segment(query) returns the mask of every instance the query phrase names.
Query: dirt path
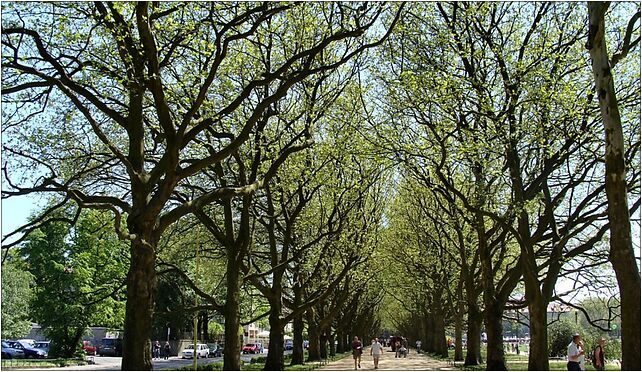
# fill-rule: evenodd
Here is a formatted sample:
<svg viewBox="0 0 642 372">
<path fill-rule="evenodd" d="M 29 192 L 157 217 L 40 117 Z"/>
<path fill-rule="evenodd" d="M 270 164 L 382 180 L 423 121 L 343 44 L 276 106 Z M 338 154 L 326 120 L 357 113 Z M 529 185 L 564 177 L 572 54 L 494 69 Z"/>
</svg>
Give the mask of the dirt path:
<svg viewBox="0 0 642 372">
<path fill-rule="evenodd" d="M 386 351 L 379 361 L 379 366 L 378 370 L 406 370 L 451 371 L 458 370 L 454 366 L 449 366 L 447 362 L 434 359 L 423 354 L 419 354 L 413 349 L 406 358 L 396 358 L 393 352 L 386 348 Z M 352 356 L 327 364 L 319 370 L 337 371 L 354 370 L 354 364 Z M 374 364 L 372 356 L 369 355 L 369 348 L 364 350 L 361 360 L 361 368 L 358 370 L 369 371 L 374 370 Z"/>
</svg>

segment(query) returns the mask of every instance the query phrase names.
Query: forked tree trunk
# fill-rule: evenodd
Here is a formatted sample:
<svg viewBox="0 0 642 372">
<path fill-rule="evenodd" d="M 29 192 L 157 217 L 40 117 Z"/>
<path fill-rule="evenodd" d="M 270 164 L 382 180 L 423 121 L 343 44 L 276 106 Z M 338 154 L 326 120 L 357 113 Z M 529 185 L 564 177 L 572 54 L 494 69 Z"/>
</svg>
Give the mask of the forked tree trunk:
<svg viewBox="0 0 642 372">
<path fill-rule="evenodd" d="M 610 225 L 610 259 L 618 281 L 621 304 L 622 359 L 622 370 L 641 370 L 640 351 L 640 327 L 641 286 L 638 264 L 633 250 L 627 194 L 624 142 L 622 124 L 606 45 L 604 16 L 609 3 L 588 2 L 589 20 L 589 33 L 587 45 L 591 57 L 596 89 L 605 131 L 605 183 L 608 205 L 608 217 Z"/>
<path fill-rule="evenodd" d="M 155 255 L 154 247 L 150 245 L 151 239 L 147 239 L 145 244 L 139 240 L 132 242 L 130 251 L 131 257 L 130 267 L 127 278 L 127 297 L 124 328 L 122 370 L 152 370 L 152 359 L 150 342 L 156 286 Z"/>
</svg>

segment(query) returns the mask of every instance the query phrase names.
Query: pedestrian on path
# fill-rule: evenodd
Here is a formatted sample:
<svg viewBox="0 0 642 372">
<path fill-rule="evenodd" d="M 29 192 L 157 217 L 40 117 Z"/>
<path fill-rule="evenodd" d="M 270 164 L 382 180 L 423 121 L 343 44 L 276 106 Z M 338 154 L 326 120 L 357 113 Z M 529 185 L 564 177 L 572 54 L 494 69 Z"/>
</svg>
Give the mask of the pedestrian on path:
<svg viewBox="0 0 642 372">
<path fill-rule="evenodd" d="M 601 337 L 598 341 L 598 346 L 595 347 L 592 358 L 593 364 L 596 370 L 602 371 L 605 369 L 604 346 L 606 341 L 604 337 Z"/>
<path fill-rule="evenodd" d="M 376 338 L 372 340 L 372 343 L 370 351 L 370 355 L 373 356 L 374 364 L 374 369 L 378 369 L 379 358 L 380 358 L 383 353 L 384 349 L 383 350 L 383 346 Z"/>
<path fill-rule="evenodd" d="M 166 341 L 165 345 L 164 346 L 164 359 L 166 360 L 168 359 L 170 355 L 170 351 L 171 347 L 170 346 L 169 341 Z"/>
<path fill-rule="evenodd" d="M 354 338 L 352 344 L 352 350 L 354 362 L 354 370 L 357 370 L 357 367 L 360 368 L 362 367 L 360 365 L 362 352 L 363 350 L 363 346 L 358 337 L 359 336 L 354 336 Z"/>
<path fill-rule="evenodd" d="M 576 333 L 573 336 L 572 342 L 568 345 L 567 350 L 567 369 L 570 371 L 581 371 L 580 362 L 580 356 L 584 356 L 584 351 L 580 349 L 579 345 L 581 341 L 580 335 Z"/>
</svg>

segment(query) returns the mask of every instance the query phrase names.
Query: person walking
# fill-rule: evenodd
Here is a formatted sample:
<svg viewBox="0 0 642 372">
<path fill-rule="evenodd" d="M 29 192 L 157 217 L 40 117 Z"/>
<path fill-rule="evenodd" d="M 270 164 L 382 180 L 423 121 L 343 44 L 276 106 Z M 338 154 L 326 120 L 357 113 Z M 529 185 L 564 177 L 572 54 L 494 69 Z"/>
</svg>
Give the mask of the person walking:
<svg viewBox="0 0 642 372">
<path fill-rule="evenodd" d="M 171 347 L 170 346 L 169 341 L 166 341 L 165 345 L 164 346 L 164 359 L 167 360 L 169 358 L 170 354 Z"/>
<path fill-rule="evenodd" d="M 581 339 L 580 335 L 578 333 L 574 334 L 571 342 L 567 348 L 567 370 L 572 371 L 581 371 L 580 362 L 580 356 L 584 356 L 584 351 L 580 349 L 580 345 Z"/>
<path fill-rule="evenodd" d="M 153 359 L 160 359 L 160 354 L 161 346 L 159 341 L 157 339 L 153 345 L 152 351 L 153 353 Z"/>
<path fill-rule="evenodd" d="M 352 342 L 352 350 L 354 362 L 354 370 L 357 370 L 357 367 L 360 368 L 362 367 L 360 365 L 362 352 L 363 350 L 363 346 L 358 337 L 359 336 L 354 336 L 354 338 Z"/>
<path fill-rule="evenodd" d="M 599 341 L 598 339 L 598 344 L 593 351 L 592 361 L 594 366 L 596 370 L 602 371 L 605 370 L 605 362 L 604 349 L 605 341 L 606 341 L 604 337 L 600 337 Z"/>
<path fill-rule="evenodd" d="M 380 357 L 383 355 L 384 349 L 383 345 L 381 344 L 377 338 L 376 338 L 372 340 L 372 343 L 370 351 L 370 355 L 373 356 L 374 365 L 374 369 L 378 369 L 378 365 Z"/>
</svg>

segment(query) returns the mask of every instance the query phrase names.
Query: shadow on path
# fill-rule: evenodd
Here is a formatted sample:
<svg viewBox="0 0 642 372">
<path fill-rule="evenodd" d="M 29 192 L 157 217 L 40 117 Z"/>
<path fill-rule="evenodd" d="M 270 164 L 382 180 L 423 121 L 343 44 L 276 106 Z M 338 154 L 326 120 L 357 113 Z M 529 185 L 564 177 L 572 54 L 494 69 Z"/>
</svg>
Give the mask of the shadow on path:
<svg viewBox="0 0 642 372">
<path fill-rule="evenodd" d="M 395 358 L 394 352 L 387 349 L 383 356 L 379 360 L 379 366 L 378 370 L 412 370 L 435 371 L 454 371 L 458 369 L 448 364 L 448 362 L 435 359 L 423 354 L 419 354 L 412 349 L 406 358 Z M 354 362 L 351 355 L 343 359 L 332 362 L 319 369 L 329 371 L 341 371 L 354 370 Z M 370 371 L 374 371 L 374 366 L 373 357 L 369 355 L 369 348 L 366 348 L 361 359 L 361 367 L 357 370 Z"/>
</svg>

